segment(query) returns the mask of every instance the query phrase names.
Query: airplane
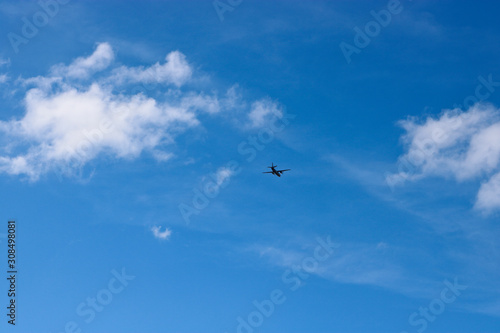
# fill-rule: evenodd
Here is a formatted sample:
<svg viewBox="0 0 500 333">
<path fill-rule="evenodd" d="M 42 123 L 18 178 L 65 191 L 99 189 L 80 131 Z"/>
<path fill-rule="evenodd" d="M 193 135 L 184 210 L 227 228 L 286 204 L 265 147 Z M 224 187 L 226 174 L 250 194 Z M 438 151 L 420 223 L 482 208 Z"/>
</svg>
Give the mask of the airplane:
<svg viewBox="0 0 500 333">
<path fill-rule="evenodd" d="M 278 166 L 273 164 L 271 165 L 273 166 L 267 167 L 272 169 L 272 171 L 268 172 L 262 172 L 265 173 L 270 173 L 275 175 L 279 177 L 281 177 L 281 174 L 283 174 L 283 172 L 291 170 L 291 169 L 278 170 L 274 169 Z"/>
</svg>

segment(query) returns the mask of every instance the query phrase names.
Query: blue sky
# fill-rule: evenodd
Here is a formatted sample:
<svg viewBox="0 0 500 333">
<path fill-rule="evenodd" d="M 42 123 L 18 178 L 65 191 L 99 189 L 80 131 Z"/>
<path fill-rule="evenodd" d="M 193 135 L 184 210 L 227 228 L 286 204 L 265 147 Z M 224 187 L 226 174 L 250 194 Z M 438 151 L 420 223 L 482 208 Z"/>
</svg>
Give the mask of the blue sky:
<svg viewBox="0 0 500 333">
<path fill-rule="evenodd" d="M 0 239 L 5 255 L 2 266 L 5 272 L 7 220 L 17 219 L 18 268 L 16 329 L 20 332 L 433 332 L 498 332 L 500 325 L 499 213 L 500 209 L 500 29 L 497 2 L 445 1 L 140 1 L 40 1 L 0 2 L 2 41 L 0 49 L 0 141 L 1 214 L 5 224 Z M 291 170 L 280 178 L 262 173 L 272 163 Z M 0 326 L 9 327 L 5 313 Z"/>
</svg>

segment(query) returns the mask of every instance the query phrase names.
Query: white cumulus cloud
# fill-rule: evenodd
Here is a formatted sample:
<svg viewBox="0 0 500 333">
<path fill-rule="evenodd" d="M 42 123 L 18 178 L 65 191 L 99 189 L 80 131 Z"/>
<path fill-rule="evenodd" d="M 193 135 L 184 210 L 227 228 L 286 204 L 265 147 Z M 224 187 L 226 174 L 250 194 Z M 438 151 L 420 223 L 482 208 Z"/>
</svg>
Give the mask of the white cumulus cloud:
<svg viewBox="0 0 500 333">
<path fill-rule="evenodd" d="M 73 88 L 61 92 L 51 93 L 35 88 L 28 91 L 25 98 L 26 114 L 20 120 L 0 121 L 0 130 L 11 139 L 17 139 L 19 143 L 28 141 L 31 145 L 25 152 L 13 157 L 1 157 L 0 162 L 0 170 L 12 174 L 26 174 L 34 181 L 43 173 L 50 171 L 51 167 L 79 166 L 93 159 L 103 153 L 119 158 L 131 158 L 139 156 L 143 151 L 153 151 L 159 146 L 173 142 L 170 131 L 176 131 L 198 124 L 195 112 L 181 106 L 158 102 L 142 95 L 127 96 L 114 94 L 94 83 L 88 89 L 81 91 Z M 158 156 L 160 160 L 165 160 L 167 155 L 155 152 L 153 156 Z"/>
<path fill-rule="evenodd" d="M 488 210 L 500 208 L 500 187 L 498 183 L 500 166 L 500 110 L 490 104 L 476 104 L 465 111 L 457 110 L 445 110 L 439 118 L 428 117 L 424 122 L 419 122 L 415 117 L 399 122 L 407 133 L 402 137 L 407 152 L 399 158 L 399 171 L 387 177 L 388 184 L 399 184 L 407 180 L 415 180 L 430 176 L 437 176 L 456 179 L 458 181 L 477 179 L 486 181 L 479 190 L 475 206 L 479 209 Z"/>
<path fill-rule="evenodd" d="M 171 230 L 167 228 L 164 229 L 166 230 L 161 231 L 161 226 L 153 226 L 151 229 L 152 232 L 155 238 L 162 240 L 167 240 L 170 238 L 171 234 Z"/>
<path fill-rule="evenodd" d="M 68 65 L 60 64 L 51 67 L 47 75 L 20 79 L 16 81 L 25 91 L 21 105 L 24 109 L 23 114 L 11 119 L 0 120 L 0 172 L 23 176 L 32 181 L 38 180 L 42 175 L 54 171 L 59 174 L 72 175 L 87 163 L 100 156 L 122 159 L 134 159 L 147 152 L 159 161 L 166 161 L 174 157 L 170 149 L 175 143 L 175 137 L 200 124 L 200 114 L 215 115 L 222 111 L 231 116 L 237 116 L 229 110 L 247 105 L 240 99 L 235 99 L 235 88 L 229 89 L 225 96 L 218 97 L 216 92 L 207 93 L 187 85 L 194 71 L 181 52 L 175 51 L 168 53 L 163 64 L 157 63 L 147 67 L 113 67 L 115 56 L 109 43 L 100 43 L 90 56 L 77 58 Z M 253 103 L 249 114 L 255 126 L 262 123 L 270 113 L 280 113 L 277 103 L 263 99 Z M 135 93 L 129 89 L 138 84 L 159 83 L 171 86 L 167 89 L 149 89 L 142 93 Z M 231 175 L 228 170 L 218 170 L 217 188 Z"/>
</svg>

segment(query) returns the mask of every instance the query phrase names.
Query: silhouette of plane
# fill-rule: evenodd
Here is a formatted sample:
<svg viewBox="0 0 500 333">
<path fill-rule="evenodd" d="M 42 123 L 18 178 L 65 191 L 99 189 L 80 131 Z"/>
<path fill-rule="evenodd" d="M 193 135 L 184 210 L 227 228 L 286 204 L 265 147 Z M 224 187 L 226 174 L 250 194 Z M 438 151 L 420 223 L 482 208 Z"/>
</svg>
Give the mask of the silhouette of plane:
<svg viewBox="0 0 500 333">
<path fill-rule="evenodd" d="M 271 165 L 273 166 L 267 167 L 272 169 L 272 171 L 266 172 L 262 172 L 265 173 L 270 173 L 275 175 L 279 177 L 281 177 L 281 174 L 283 174 L 283 172 L 291 170 L 291 169 L 278 170 L 274 169 L 278 166 L 273 164 Z"/>
</svg>

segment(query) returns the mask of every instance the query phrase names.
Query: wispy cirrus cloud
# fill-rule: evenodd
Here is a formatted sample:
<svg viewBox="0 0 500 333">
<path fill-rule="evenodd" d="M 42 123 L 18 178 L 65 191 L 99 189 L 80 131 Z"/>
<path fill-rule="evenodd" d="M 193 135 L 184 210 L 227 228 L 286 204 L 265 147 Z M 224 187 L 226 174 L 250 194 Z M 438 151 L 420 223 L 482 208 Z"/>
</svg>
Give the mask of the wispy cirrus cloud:
<svg viewBox="0 0 500 333">
<path fill-rule="evenodd" d="M 7 66 L 11 65 L 10 64 L 10 59 L 8 59 L 0 58 L 0 67 Z M 4 74 L 0 74 L 0 84 L 3 83 L 7 82 L 9 80 L 9 76 L 5 73 Z"/>
<path fill-rule="evenodd" d="M 5 59 L 4 58 L 0 58 L 0 67 L 3 66 L 8 65 L 6 66 L 10 65 L 10 60 L 9 58 Z"/>
<path fill-rule="evenodd" d="M 426 292 L 427 288 L 433 282 L 425 281 L 415 282 L 419 279 L 413 279 L 394 255 L 395 248 L 386 243 L 380 242 L 376 244 L 358 243 L 342 243 L 326 261 L 319 263 L 316 269 L 311 273 L 325 279 L 340 283 L 366 285 L 381 287 L 409 295 L 415 295 Z M 298 249 L 292 246 L 281 247 L 265 245 L 254 245 L 250 250 L 269 260 L 270 264 L 285 268 L 298 269 L 302 264 L 302 260 L 308 256 L 308 250 Z"/>
</svg>

